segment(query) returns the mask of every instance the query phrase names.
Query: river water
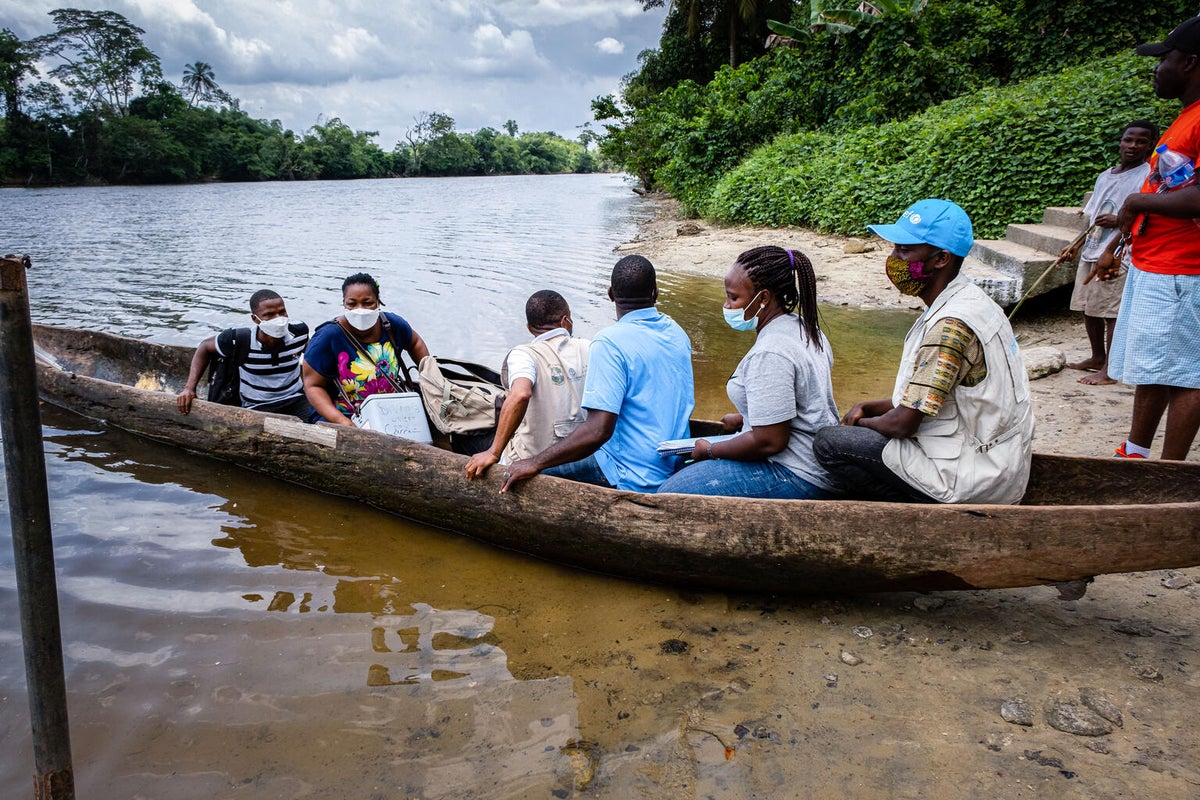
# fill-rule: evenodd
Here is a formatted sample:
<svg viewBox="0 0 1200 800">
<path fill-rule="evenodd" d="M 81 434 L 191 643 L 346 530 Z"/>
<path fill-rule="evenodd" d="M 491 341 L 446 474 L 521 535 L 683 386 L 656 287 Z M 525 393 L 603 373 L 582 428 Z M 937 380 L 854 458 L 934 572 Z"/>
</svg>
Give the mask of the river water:
<svg viewBox="0 0 1200 800">
<path fill-rule="evenodd" d="M 795 640 L 792 625 L 837 614 L 839 607 L 647 586 L 558 567 L 132 437 L 104 424 L 45 406 L 43 414 L 79 797 L 359 797 L 776 796 L 806 773 L 794 755 L 816 731 L 793 717 L 810 699 L 783 698 L 797 663 L 779 655 L 824 645 Z M 316 323 L 337 313 L 342 277 L 362 269 L 376 275 L 389 309 L 405 316 L 438 354 L 497 364 L 509 347 L 525 339 L 521 309 L 531 291 L 551 286 L 569 298 L 579 334 L 592 333 L 613 319 L 605 291 L 616 245 L 631 238 L 650 210 L 619 175 L 0 191 L 0 250 L 31 255 L 30 290 L 34 320 L 188 345 L 225 326 L 249 324 L 245 301 L 255 289 L 270 285 L 285 297 L 292 317 Z M 725 413 L 723 382 L 752 339 L 728 330 L 720 318 L 721 287 L 718 279 L 663 274 L 661 306 L 685 325 L 696 345 L 698 414 Z M 0 797 L 27 796 L 32 760 L 7 512 L 0 531 Z M 888 374 L 910 314 L 823 311 L 839 362 L 835 374 L 839 403 L 888 392 Z"/>
</svg>

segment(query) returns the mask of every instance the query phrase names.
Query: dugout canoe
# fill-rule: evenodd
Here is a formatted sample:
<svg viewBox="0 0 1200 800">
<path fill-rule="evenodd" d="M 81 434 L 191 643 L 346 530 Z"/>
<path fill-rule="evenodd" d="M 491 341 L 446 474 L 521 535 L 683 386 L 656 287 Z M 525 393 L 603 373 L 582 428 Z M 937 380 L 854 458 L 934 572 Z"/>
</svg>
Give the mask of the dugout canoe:
<svg viewBox="0 0 1200 800">
<path fill-rule="evenodd" d="M 548 560 L 633 579 L 756 593 L 812 594 L 1017 587 L 1071 581 L 1102 574 L 1200 565 L 1200 464 L 1035 454 L 1029 489 L 1020 505 L 931 505 L 837 501 L 779 501 L 641 494 L 593 487 L 541 475 L 499 496 L 500 469 L 493 469 L 486 480 L 466 480 L 463 455 L 377 433 L 324 424 L 308 425 L 288 418 L 196 401 L 189 416 L 178 413 L 173 395 L 183 386 L 192 350 L 96 332 L 34 326 L 39 358 L 39 392 L 46 401 L 140 435 L 324 492 L 355 498 L 394 514 Z M 695 423 L 697 436 L 704 433 L 706 423 Z"/>
</svg>

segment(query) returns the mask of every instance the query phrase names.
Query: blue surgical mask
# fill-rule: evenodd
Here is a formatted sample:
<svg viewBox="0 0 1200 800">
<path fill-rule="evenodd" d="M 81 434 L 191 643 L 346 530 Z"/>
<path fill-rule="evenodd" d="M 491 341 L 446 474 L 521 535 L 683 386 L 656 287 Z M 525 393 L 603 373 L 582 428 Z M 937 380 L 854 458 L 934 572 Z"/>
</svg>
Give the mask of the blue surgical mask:
<svg viewBox="0 0 1200 800">
<path fill-rule="evenodd" d="M 760 292 L 743 308 L 724 308 L 722 309 L 725 320 L 730 327 L 738 331 L 747 331 L 756 330 L 758 325 L 758 314 L 761 309 L 748 319 L 745 318 L 745 313 L 759 296 Z"/>
</svg>

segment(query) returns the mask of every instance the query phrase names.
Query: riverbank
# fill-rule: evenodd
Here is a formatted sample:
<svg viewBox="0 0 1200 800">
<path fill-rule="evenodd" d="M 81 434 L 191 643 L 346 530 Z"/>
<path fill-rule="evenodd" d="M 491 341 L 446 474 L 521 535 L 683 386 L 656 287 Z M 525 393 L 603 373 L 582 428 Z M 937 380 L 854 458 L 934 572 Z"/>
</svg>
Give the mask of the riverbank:
<svg viewBox="0 0 1200 800">
<path fill-rule="evenodd" d="M 900 295 L 888 282 L 882 266 L 887 253 L 874 237 L 850 238 L 797 229 L 776 229 L 742 225 L 726 226 L 681 217 L 675 200 L 656 195 L 650 198 L 654 214 L 643 222 L 635 239 L 616 248 L 619 253 L 639 253 L 649 258 L 660 271 L 721 277 L 742 251 L 766 243 L 803 251 L 813 262 L 820 302 L 866 308 L 921 310 L 920 300 Z M 1031 382 L 1037 421 L 1035 450 L 1106 458 L 1127 435 L 1132 411 L 1133 387 L 1125 385 L 1089 386 L 1077 383 L 1083 372 L 1063 369 Z M 1023 349 L 1043 348 L 1062 353 L 1066 362 L 1081 360 L 1090 352 L 1080 313 L 1069 312 L 1064 294 L 1053 294 L 1027 302 L 1014 322 L 1014 330 Z M 838 397 L 839 407 L 844 410 L 860 398 Z M 1156 457 L 1161 449 L 1161 430 L 1152 452 Z M 1188 460 L 1200 460 L 1200 449 L 1194 447 Z M 894 370 L 893 365 L 882 365 L 881 369 Z"/>
</svg>

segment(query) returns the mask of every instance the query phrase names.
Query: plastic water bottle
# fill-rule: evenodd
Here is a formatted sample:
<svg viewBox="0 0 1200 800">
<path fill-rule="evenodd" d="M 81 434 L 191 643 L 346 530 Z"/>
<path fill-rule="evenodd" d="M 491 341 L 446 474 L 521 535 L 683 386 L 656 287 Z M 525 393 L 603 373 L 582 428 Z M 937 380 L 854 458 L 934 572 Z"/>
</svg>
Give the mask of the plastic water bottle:
<svg viewBox="0 0 1200 800">
<path fill-rule="evenodd" d="M 1194 172 L 1194 162 L 1186 156 L 1170 149 L 1165 145 L 1160 145 L 1155 149 L 1158 155 L 1157 170 L 1162 182 L 1157 190 L 1159 192 L 1171 191 L 1193 178 Z"/>
</svg>

